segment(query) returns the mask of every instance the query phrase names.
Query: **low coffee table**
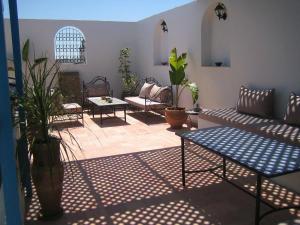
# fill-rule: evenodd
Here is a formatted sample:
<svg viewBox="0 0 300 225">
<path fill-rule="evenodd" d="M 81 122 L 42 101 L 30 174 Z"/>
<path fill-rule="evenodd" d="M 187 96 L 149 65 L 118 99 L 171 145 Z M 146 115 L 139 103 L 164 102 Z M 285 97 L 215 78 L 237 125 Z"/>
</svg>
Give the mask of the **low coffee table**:
<svg viewBox="0 0 300 225">
<path fill-rule="evenodd" d="M 114 116 L 115 117 L 116 117 L 115 110 L 116 108 L 120 108 L 123 109 L 124 113 L 124 120 L 126 123 L 126 111 L 128 104 L 128 103 L 119 99 L 114 97 L 110 97 L 111 101 L 111 102 L 106 101 L 108 100 L 103 99 L 100 97 L 89 97 L 88 100 L 91 104 L 92 105 L 92 109 L 93 119 L 95 116 L 95 112 L 98 111 L 100 112 L 100 121 L 101 125 L 103 123 L 103 119 L 102 116 L 105 109 L 110 108 L 113 110 Z"/>
</svg>

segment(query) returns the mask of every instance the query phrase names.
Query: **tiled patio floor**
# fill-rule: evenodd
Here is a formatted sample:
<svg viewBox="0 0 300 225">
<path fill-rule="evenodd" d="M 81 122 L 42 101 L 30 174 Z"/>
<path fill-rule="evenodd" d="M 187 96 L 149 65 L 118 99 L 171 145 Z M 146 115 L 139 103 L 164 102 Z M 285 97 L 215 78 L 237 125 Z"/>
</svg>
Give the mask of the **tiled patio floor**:
<svg viewBox="0 0 300 225">
<path fill-rule="evenodd" d="M 142 118 L 140 114 L 129 113 L 128 122 L 124 127 L 124 122 L 118 119 L 105 120 L 102 127 L 85 115 L 85 127 L 69 128 L 82 147 L 82 153 L 76 152 L 77 157 L 81 161 L 72 164 L 73 170 L 73 178 L 67 171 L 65 175 L 63 198 L 62 204 L 65 211 L 64 216 L 56 221 L 46 222 L 38 220 L 39 203 L 35 194 L 29 206 L 26 221 L 26 225 L 53 224 L 72 224 L 76 225 L 113 224 L 179 224 L 253 225 L 255 200 L 251 197 L 209 173 L 189 175 L 187 179 L 187 188 L 183 189 L 181 185 L 181 172 L 179 140 L 164 122 L 163 118 L 155 117 L 150 118 L 152 125 L 147 125 L 135 118 Z M 300 196 L 268 181 L 264 181 L 264 198 L 270 201 L 275 205 L 300 204 Z M 190 145 L 187 157 L 189 168 L 197 169 L 212 165 L 220 160 L 217 156 L 213 155 L 194 145 Z M 233 164 L 229 164 L 229 178 L 250 191 L 254 191 L 254 174 Z M 261 224 L 270 225 L 282 220 L 295 211 L 289 211 L 276 214 L 264 219 Z M 264 205 L 263 210 L 268 208 Z"/>
<path fill-rule="evenodd" d="M 68 122 L 61 124 L 62 128 L 68 127 L 68 129 L 74 136 L 79 143 L 82 149 L 81 151 L 75 151 L 77 159 L 86 159 L 128 153 L 137 152 L 168 147 L 178 146 L 180 142 L 179 138 L 173 132 L 168 130 L 169 126 L 165 123 L 165 119 L 157 114 L 140 112 L 135 112 L 129 111 L 127 114 L 127 122 L 123 121 L 124 112 L 117 112 L 117 118 L 104 119 L 102 126 L 100 123 L 100 118 L 97 114 L 93 120 L 92 116 L 85 114 L 84 127 L 81 126 L 81 121 L 77 122 Z M 69 140 L 69 135 L 64 133 L 65 140 Z"/>
</svg>

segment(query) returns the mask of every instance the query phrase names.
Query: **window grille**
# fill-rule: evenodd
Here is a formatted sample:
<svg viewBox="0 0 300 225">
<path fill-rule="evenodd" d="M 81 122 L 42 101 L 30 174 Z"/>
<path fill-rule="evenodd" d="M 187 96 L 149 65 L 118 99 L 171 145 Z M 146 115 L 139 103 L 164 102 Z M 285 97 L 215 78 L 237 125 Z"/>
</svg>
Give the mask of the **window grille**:
<svg viewBox="0 0 300 225">
<path fill-rule="evenodd" d="M 75 27 L 68 26 L 62 28 L 56 33 L 55 38 L 55 59 L 59 61 L 61 63 L 70 63 L 79 64 L 86 63 L 85 50 L 85 39 L 83 34 L 80 30 Z"/>
</svg>

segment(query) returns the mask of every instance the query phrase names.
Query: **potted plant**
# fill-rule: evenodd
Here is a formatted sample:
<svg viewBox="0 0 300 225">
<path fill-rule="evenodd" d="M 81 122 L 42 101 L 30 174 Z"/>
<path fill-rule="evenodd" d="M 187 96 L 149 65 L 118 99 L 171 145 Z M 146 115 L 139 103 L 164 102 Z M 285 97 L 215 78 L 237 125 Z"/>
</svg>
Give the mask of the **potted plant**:
<svg viewBox="0 0 300 225">
<path fill-rule="evenodd" d="M 129 60 L 131 52 L 132 51 L 128 48 L 124 48 L 120 50 L 120 55 L 119 60 L 120 64 L 119 69 L 119 74 L 120 72 L 122 78 L 123 86 L 122 98 L 126 97 L 127 96 L 134 96 L 136 95 L 136 91 L 139 84 L 139 82 L 138 78 L 136 74 L 131 72 L 130 67 L 130 65 L 131 61 Z"/>
<path fill-rule="evenodd" d="M 62 160 L 62 153 L 66 159 L 74 156 L 72 151 L 62 139 L 58 131 L 58 136 L 54 136 L 51 131 L 55 129 L 51 117 L 56 114 L 60 109 L 57 105 L 57 100 L 60 95 L 60 91 L 54 88 L 54 84 L 60 69 L 57 61 L 53 64 L 49 63 L 46 57 L 36 58 L 31 62 L 29 59 L 29 40 L 27 40 L 24 45 L 22 53 L 22 58 L 25 64 L 24 85 L 24 95 L 20 100 L 20 105 L 24 110 L 26 114 L 26 136 L 29 141 L 30 151 L 33 160 L 31 168 L 31 172 L 33 181 L 41 207 L 41 213 L 44 218 L 54 218 L 62 214 L 63 210 L 61 206 L 62 187 L 64 174 L 64 168 Z M 70 137 L 75 140 L 73 136 Z"/>
<path fill-rule="evenodd" d="M 185 69 L 188 65 L 186 61 L 187 57 L 187 53 L 182 53 L 179 57 L 177 54 L 177 49 L 175 48 L 171 51 L 169 59 L 170 69 L 169 74 L 171 85 L 175 86 L 175 91 L 174 106 L 166 108 L 165 112 L 166 120 L 170 125 L 172 129 L 177 129 L 182 128 L 182 125 L 186 122 L 187 116 L 185 112 L 185 108 L 179 106 L 179 99 L 183 91 L 186 87 L 190 89 L 192 95 L 193 103 L 194 105 L 198 98 L 198 88 L 196 84 L 189 81 L 186 77 Z"/>
</svg>

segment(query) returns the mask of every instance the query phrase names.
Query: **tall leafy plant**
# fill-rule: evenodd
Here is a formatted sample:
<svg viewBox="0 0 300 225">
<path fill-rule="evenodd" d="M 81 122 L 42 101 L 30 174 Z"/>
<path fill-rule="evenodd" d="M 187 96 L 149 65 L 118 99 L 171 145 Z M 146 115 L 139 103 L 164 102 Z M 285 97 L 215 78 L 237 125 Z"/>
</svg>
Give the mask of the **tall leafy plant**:
<svg viewBox="0 0 300 225">
<path fill-rule="evenodd" d="M 124 48 L 120 50 L 119 63 L 120 61 L 119 72 L 121 75 L 123 84 L 123 88 L 126 93 L 131 94 L 135 94 L 138 84 L 139 84 L 137 75 L 136 74 L 131 72 L 130 66 L 131 62 L 129 58 L 130 58 L 131 52 L 130 48 Z"/>
<path fill-rule="evenodd" d="M 185 69 L 186 69 L 188 65 L 187 60 L 187 53 L 182 53 L 182 54 L 178 56 L 176 47 L 171 51 L 169 59 L 170 68 L 169 75 L 171 84 L 175 86 L 175 94 L 174 105 L 175 109 L 179 109 L 178 102 L 179 104 L 179 99 L 184 89 L 188 87 L 191 92 L 194 105 L 198 99 L 198 88 L 196 84 L 197 83 L 190 82 L 186 77 Z"/>
<path fill-rule="evenodd" d="M 27 40 L 24 46 L 23 51 L 23 59 L 26 65 L 25 69 L 24 90 L 24 97 L 22 103 L 27 115 L 27 119 L 30 135 L 36 139 L 35 141 L 46 143 L 49 142 L 50 133 L 51 125 L 51 116 L 56 114 L 57 107 L 54 105 L 59 95 L 59 90 L 54 88 L 54 81 L 58 74 L 59 70 L 59 64 L 56 62 L 49 66 L 48 58 L 44 57 L 38 58 L 34 58 L 32 63 L 29 59 L 29 40 Z"/>
<path fill-rule="evenodd" d="M 26 113 L 27 123 L 26 134 L 30 142 L 30 147 L 35 143 L 49 143 L 53 135 L 53 130 L 56 130 L 61 140 L 60 141 L 63 148 L 62 157 L 66 156 L 68 161 L 71 157 L 76 159 L 69 145 L 61 139 L 61 134 L 55 127 L 53 123 L 52 116 L 58 115 L 61 111 L 58 100 L 61 96 L 60 90 L 56 86 L 57 77 L 60 71 L 60 66 L 58 62 L 50 63 L 47 57 L 32 58 L 34 60 L 29 60 L 29 51 L 30 47 L 29 40 L 27 40 L 24 45 L 22 51 L 22 58 L 25 65 L 24 80 L 24 95 L 20 100 L 20 104 Z M 71 133 L 67 131 L 71 138 L 80 147 Z"/>
</svg>

